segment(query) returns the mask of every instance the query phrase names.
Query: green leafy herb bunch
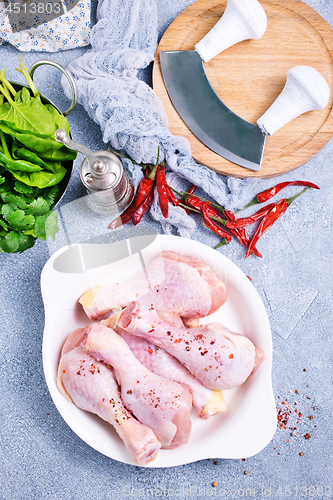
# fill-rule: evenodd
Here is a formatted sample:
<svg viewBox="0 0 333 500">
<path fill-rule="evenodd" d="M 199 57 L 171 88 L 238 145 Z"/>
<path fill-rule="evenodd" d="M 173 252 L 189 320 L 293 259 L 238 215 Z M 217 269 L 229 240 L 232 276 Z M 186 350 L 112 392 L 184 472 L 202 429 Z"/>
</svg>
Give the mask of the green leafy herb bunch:
<svg viewBox="0 0 333 500">
<path fill-rule="evenodd" d="M 55 140 L 55 131 L 60 127 L 70 134 L 68 120 L 52 105 L 44 103 L 23 62 L 22 55 L 18 71 L 23 74 L 29 86 L 23 86 L 18 90 L 6 79 L 5 70 L 0 71 L 0 251 L 10 253 L 23 251 L 33 246 L 37 238 L 45 240 L 50 236 L 53 240 L 58 230 L 57 213 L 52 211 L 64 189 L 63 180 L 67 172 L 66 163 L 75 160 L 76 154 Z"/>
</svg>

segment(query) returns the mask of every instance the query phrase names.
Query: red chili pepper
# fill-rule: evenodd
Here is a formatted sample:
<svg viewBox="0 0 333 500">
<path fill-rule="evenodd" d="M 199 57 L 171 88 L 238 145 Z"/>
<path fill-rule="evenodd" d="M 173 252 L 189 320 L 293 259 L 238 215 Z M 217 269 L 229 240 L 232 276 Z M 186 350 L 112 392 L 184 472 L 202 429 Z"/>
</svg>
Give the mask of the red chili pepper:
<svg viewBox="0 0 333 500">
<path fill-rule="evenodd" d="M 221 223 L 225 225 L 229 229 L 227 221 L 222 220 L 219 212 L 212 206 L 208 200 L 204 200 L 194 195 L 195 196 L 186 196 L 186 204 L 193 209 L 197 210 L 199 212 L 203 212 L 203 205 L 208 202 L 207 212 L 211 218 L 216 219 Z M 246 230 L 242 228 L 236 229 L 230 228 L 230 232 L 236 237 L 241 244 L 247 247 L 250 243 L 251 239 Z M 221 207 L 224 217 L 228 220 L 234 220 L 235 216 L 232 212 L 225 209 Z M 253 252 L 259 257 L 263 257 L 255 247 Z M 215 249 L 226 243 L 222 243 L 215 246 L 214 249 Z M 188 195 L 189 192 L 185 193 Z"/>
<path fill-rule="evenodd" d="M 193 195 L 189 195 L 186 200 L 186 204 L 190 207 L 194 208 L 202 212 L 203 212 L 203 208 L 205 204 L 206 205 L 206 209 L 205 210 L 209 217 L 214 217 L 220 219 L 221 219 L 221 215 L 215 208 L 211 206 L 210 202 L 201 200 L 197 196 Z"/>
<path fill-rule="evenodd" d="M 304 181 L 291 181 L 287 182 L 283 182 L 276 185 L 272 187 L 257 194 L 255 198 L 248 204 L 242 209 L 244 209 L 254 204 L 261 203 L 265 202 L 274 196 L 284 188 L 284 187 L 292 185 L 310 187 L 308 188 L 320 189 L 318 186 L 310 182 Z"/>
<path fill-rule="evenodd" d="M 248 248 L 248 247 L 250 243 L 251 239 L 244 227 L 242 227 L 234 229 L 229 227 L 228 223 L 227 222 L 226 227 L 228 227 L 231 233 L 237 238 L 240 243 Z M 223 214 L 229 222 L 235 221 L 235 217 L 234 213 L 228 210 L 224 209 Z M 261 258 L 262 256 L 260 252 L 258 251 L 256 247 L 253 248 L 253 253 L 257 256 Z"/>
<path fill-rule="evenodd" d="M 238 240 L 241 244 L 247 247 L 251 239 L 244 229 L 243 231 L 231 228 L 230 231 Z M 202 199 L 194 195 L 195 196 L 187 196 L 187 205 L 202 211 L 202 205 L 209 200 Z M 209 212 L 209 216 L 213 218 L 218 220 L 228 228 L 228 223 L 222 220 L 219 212 L 212 206 L 212 202 L 211 201 L 207 209 Z M 223 206 L 218 206 L 223 214 L 224 217 L 228 220 L 234 220 L 235 218 L 234 214 L 230 211 L 226 210 Z M 197 188 L 193 184 L 190 189 L 186 194 L 190 194 L 190 190 L 193 194 L 194 189 L 192 187 Z M 219 248 L 220 244 L 213 248 Z M 259 251 L 255 251 L 259 254 L 257 255 L 260 256 Z"/>
<path fill-rule="evenodd" d="M 287 210 L 288 206 L 286 199 L 282 199 L 277 203 L 276 203 L 269 213 L 262 219 L 248 247 L 246 254 L 246 258 L 253 253 L 253 248 L 259 239 L 275 222 L 283 213 Z"/>
<path fill-rule="evenodd" d="M 178 206 L 179 205 L 180 201 L 174 194 L 172 190 L 168 184 L 166 184 L 167 195 L 169 200 L 174 206 Z"/>
<path fill-rule="evenodd" d="M 198 187 L 194 184 L 192 184 L 189 189 L 188 192 L 189 194 L 193 194 L 197 188 Z"/>
<path fill-rule="evenodd" d="M 151 170 L 149 174 L 144 176 L 141 181 L 138 188 L 135 196 L 132 202 L 128 208 L 117 218 L 107 227 L 110 229 L 114 229 L 131 221 L 134 214 L 146 199 L 149 194 L 153 191 L 157 166 Z"/>
<path fill-rule="evenodd" d="M 154 194 L 153 189 L 149 194 L 146 199 L 136 211 L 133 215 L 132 219 L 133 225 L 137 225 L 141 220 L 143 216 L 151 206 L 153 200 Z"/>
<path fill-rule="evenodd" d="M 248 217 L 241 218 L 235 219 L 232 221 L 228 222 L 226 227 L 230 228 L 228 229 L 235 228 L 242 228 L 246 226 L 250 225 L 260 220 L 273 208 L 275 204 L 271 203 L 260 209 L 252 215 Z"/>
<path fill-rule="evenodd" d="M 253 249 L 255 245 L 259 239 L 276 221 L 279 217 L 285 213 L 289 205 L 299 196 L 309 189 L 308 187 L 296 195 L 288 199 L 282 199 L 278 201 L 265 217 L 262 218 L 260 223 L 248 247 L 245 258 L 253 253 Z"/>
<path fill-rule="evenodd" d="M 210 219 L 210 213 L 209 206 L 210 206 L 209 202 L 205 202 L 202 208 L 203 218 L 203 219 L 206 226 L 207 227 L 227 241 L 228 243 L 232 240 L 230 233 L 227 232 L 218 226 L 215 222 Z"/>
<path fill-rule="evenodd" d="M 227 220 L 226 224 L 225 225 L 241 244 L 247 246 L 246 241 L 244 237 L 244 234 L 241 234 L 241 231 L 237 229 L 231 228 L 229 226 L 229 220 L 230 222 L 236 219 L 235 218 L 234 214 L 231 211 L 224 209 L 223 214 L 223 215 Z"/>
<path fill-rule="evenodd" d="M 158 165 L 156 172 L 156 185 L 158 194 L 159 204 L 162 213 L 165 218 L 169 217 L 168 216 L 168 200 L 169 202 L 166 185 L 167 187 L 167 185 L 165 177 L 165 173 L 164 166 L 162 165 Z"/>
</svg>

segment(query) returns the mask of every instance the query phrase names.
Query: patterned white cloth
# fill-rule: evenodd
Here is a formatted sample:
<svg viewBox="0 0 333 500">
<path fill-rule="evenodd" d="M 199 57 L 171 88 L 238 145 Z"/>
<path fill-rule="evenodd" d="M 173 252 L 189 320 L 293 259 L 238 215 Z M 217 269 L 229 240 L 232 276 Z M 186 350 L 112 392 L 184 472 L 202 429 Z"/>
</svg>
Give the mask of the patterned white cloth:
<svg viewBox="0 0 333 500">
<path fill-rule="evenodd" d="M 80 0 L 76 2 L 72 0 L 33 0 L 29 2 L 7 0 L 0 2 L 0 43 L 8 42 L 21 51 L 42 52 L 56 52 L 89 45 L 91 28 L 90 17 L 90 0 Z"/>
</svg>

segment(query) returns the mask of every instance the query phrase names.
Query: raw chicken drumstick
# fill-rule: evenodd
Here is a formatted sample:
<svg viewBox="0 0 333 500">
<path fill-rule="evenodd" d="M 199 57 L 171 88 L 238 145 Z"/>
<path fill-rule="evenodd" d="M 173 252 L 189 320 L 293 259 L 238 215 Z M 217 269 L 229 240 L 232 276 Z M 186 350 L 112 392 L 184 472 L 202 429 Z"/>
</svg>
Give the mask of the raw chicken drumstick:
<svg viewBox="0 0 333 500">
<path fill-rule="evenodd" d="M 133 301 L 122 313 L 118 320 L 119 327 L 137 336 L 145 338 L 174 356 L 195 376 L 207 387 L 213 390 L 231 389 L 242 384 L 252 372 L 262 356 L 262 351 L 256 348 L 250 340 L 242 335 L 234 334 L 218 323 L 213 323 L 204 327 L 190 328 L 180 328 L 174 327 L 162 320 L 154 308 L 144 309 L 139 302 Z"/>
<path fill-rule="evenodd" d="M 57 381 L 57 385 L 60 391 L 68 401 L 72 401 L 78 408 L 96 414 L 104 420 L 110 423 L 115 429 L 131 455 L 138 464 L 143 465 L 148 463 L 155 459 L 161 444 L 151 429 L 134 418 L 125 408 L 120 398 L 119 389 L 112 370 L 102 363 L 97 363 L 95 358 L 84 352 L 81 347 L 76 347 L 62 356 L 59 364 Z"/>
<path fill-rule="evenodd" d="M 118 328 L 116 330 L 126 342 L 135 356 L 144 366 L 157 375 L 171 379 L 188 387 L 192 395 L 193 405 L 200 418 L 206 419 L 220 412 L 224 412 L 227 408 L 222 391 L 211 390 L 206 387 L 193 375 L 174 357 L 161 348 L 146 340 L 135 336 Z"/>
<path fill-rule="evenodd" d="M 172 448 L 188 442 L 191 426 L 190 414 L 192 406 L 192 398 L 188 390 L 175 382 L 154 374 L 146 368 L 137 360 L 124 340 L 113 330 L 101 324 L 95 323 L 87 327 L 85 335 L 81 344 L 85 352 L 89 353 L 97 360 L 101 360 L 115 369 L 117 379 L 121 389 L 121 396 L 124 404 L 136 417 L 140 421 L 152 429 L 161 443 L 163 448 Z"/>
<path fill-rule="evenodd" d="M 85 293 L 79 300 L 89 318 L 93 320 L 100 320 L 108 317 L 117 306 L 123 308 L 129 305 L 129 303 L 139 297 L 147 306 L 152 304 L 162 317 L 171 324 L 182 326 L 181 317 L 188 323 L 195 324 L 196 319 L 209 315 L 218 309 L 226 300 L 226 288 L 223 282 L 216 277 L 207 265 L 199 259 L 179 256 L 173 252 L 162 252 L 144 271 L 127 282 L 106 285 L 94 288 Z"/>
</svg>

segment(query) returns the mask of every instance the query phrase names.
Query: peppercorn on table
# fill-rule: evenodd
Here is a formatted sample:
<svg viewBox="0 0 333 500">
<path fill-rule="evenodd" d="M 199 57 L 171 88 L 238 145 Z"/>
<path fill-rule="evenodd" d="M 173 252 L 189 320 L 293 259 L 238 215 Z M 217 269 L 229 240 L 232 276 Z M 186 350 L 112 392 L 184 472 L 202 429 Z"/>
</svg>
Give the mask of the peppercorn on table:
<svg viewBox="0 0 333 500">
<path fill-rule="evenodd" d="M 55 263 L 67 273 L 80 273 L 80 257 L 73 251 L 76 243 L 118 244 L 120 257 L 127 237 L 145 234 L 179 234 L 172 223 L 174 210 L 170 193 L 168 199 L 168 219 L 157 218 L 155 205 L 141 215 L 138 225 L 129 220 L 122 228 L 107 228 L 117 217 L 100 215 L 89 210 L 85 202 L 86 193 L 80 178 L 81 154 L 75 161 L 70 184 L 57 208 L 59 231 L 54 240 L 38 240 L 33 247 L 21 253 L 0 252 L 1 300 L 0 356 L 2 369 L 1 386 L 0 497 L 6 499 L 78 499 L 95 497 L 116 500 L 146 498 L 183 499 L 216 498 L 333 498 L 331 454 L 332 432 L 331 420 L 332 412 L 331 384 L 332 334 L 333 247 L 332 242 L 333 142 L 329 141 L 317 155 L 296 170 L 274 178 L 227 181 L 228 191 L 241 201 L 241 207 L 225 207 L 222 225 L 221 208 L 209 203 L 200 171 L 191 183 L 183 178 L 182 184 L 172 184 L 172 177 L 166 176 L 168 184 L 175 188 L 172 195 L 184 205 L 193 224 L 180 229 L 182 241 L 187 238 L 189 250 L 197 241 L 231 260 L 250 280 L 265 307 L 272 334 L 272 382 L 276 412 L 276 430 L 270 442 L 260 451 L 251 456 L 222 459 L 216 455 L 193 461 L 187 456 L 182 465 L 155 468 L 153 463 L 141 467 L 114 460 L 90 447 L 63 419 L 52 398 L 44 376 L 42 347 L 45 316 L 40 282 L 42 270 L 50 258 L 63 247 L 67 247 L 71 257 L 69 268 L 59 260 Z M 82 91 L 91 84 L 91 75 L 84 74 L 87 78 L 79 89 L 79 103 L 68 117 L 72 138 L 95 151 L 105 150 L 111 145 L 104 142 L 99 117 L 85 110 Z M 139 16 L 156 5 L 157 33 L 151 33 L 149 25 L 141 23 L 141 28 L 146 34 L 147 46 L 158 41 L 174 19 L 194 1 L 190 0 L 135 0 L 132 15 Z M 63 110 L 69 106 L 63 89 L 60 75 L 56 68 L 40 67 L 33 78 L 39 91 Z M 22 52 L 26 67 L 43 57 L 55 60 L 66 66 L 85 53 L 86 47 L 49 53 Z M 20 50 L 4 42 L 0 47 L 0 60 L 9 81 L 17 81 Z M 333 27 L 333 9 L 330 1 L 306 0 L 308 4 Z M 151 85 L 150 54 L 138 62 L 138 89 L 142 80 Z M 214 430 L 213 420 L 208 419 L 206 431 L 192 437 L 199 442 Z M 111 60 L 114 47 L 109 47 L 105 36 L 105 61 Z M 91 8 L 92 25 L 96 24 L 97 0 L 93 0 Z M 68 306 L 67 314 L 81 317 L 79 309 Z M 135 36 L 128 42 L 130 51 L 137 49 Z M 55 300 L 67 293 L 65 280 Z M 118 17 L 117 33 L 128 20 Z M 254 238 L 256 228 L 264 219 L 259 238 Z M 98 17 L 106 17 L 101 0 Z M 1 217 L 0 231 L 5 231 L 6 218 Z M 125 11 L 132 0 L 125 0 L 122 5 Z M 269 213 L 280 202 L 280 212 Z M 64 322 L 64 318 L 55 317 L 54 324 Z M 163 191 L 162 196 L 165 210 L 167 192 Z M 255 225 L 242 225 L 249 218 Z M 89 257 L 102 260 L 103 254 Z M 333 47 L 329 47 L 328 57 L 332 57 Z M 198 186 L 195 190 L 191 186 L 195 179 Z M 212 182 L 220 182 L 211 173 Z M 159 167 L 159 177 L 166 173 Z M 185 445 L 179 453 L 186 455 Z M 224 233 L 231 241 L 223 241 Z M 131 168 L 125 159 L 124 168 Z M 114 430 L 105 426 L 106 433 Z M 269 220 L 261 218 L 270 213 Z"/>
</svg>

